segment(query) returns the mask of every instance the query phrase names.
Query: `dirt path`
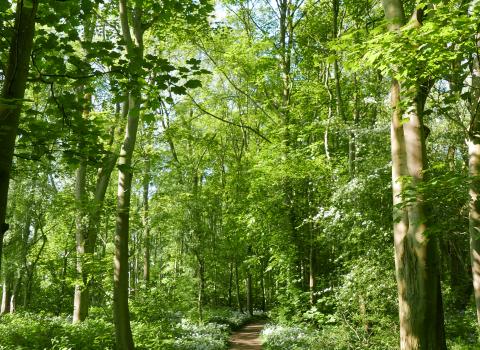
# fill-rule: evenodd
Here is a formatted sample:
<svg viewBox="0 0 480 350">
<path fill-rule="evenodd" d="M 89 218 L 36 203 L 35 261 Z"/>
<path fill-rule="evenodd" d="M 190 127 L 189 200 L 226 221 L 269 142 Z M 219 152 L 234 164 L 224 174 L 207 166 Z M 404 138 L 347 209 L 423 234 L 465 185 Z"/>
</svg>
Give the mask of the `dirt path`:
<svg viewBox="0 0 480 350">
<path fill-rule="evenodd" d="M 251 323 L 245 326 L 241 329 L 233 333 L 230 339 L 230 350 L 258 350 L 262 349 L 260 337 L 260 333 L 263 328 L 265 324 L 265 321 L 256 321 L 258 322 Z"/>
</svg>

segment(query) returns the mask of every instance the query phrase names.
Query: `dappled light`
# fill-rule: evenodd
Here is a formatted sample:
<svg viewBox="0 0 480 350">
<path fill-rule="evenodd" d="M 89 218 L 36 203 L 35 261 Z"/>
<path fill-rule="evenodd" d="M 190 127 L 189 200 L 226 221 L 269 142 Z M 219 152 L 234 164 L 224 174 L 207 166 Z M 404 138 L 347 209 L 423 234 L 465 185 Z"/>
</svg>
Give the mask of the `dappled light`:
<svg viewBox="0 0 480 350">
<path fill-rule="evenodd" d="M 465 350 L 480 348 L 480 39 L 480 1 L 469 0 L 427 2 L 399 0 L 366 1 L 316 0 L 107 0 L 0 0 L 0 350 L 301 350 Z"/>
</svg>

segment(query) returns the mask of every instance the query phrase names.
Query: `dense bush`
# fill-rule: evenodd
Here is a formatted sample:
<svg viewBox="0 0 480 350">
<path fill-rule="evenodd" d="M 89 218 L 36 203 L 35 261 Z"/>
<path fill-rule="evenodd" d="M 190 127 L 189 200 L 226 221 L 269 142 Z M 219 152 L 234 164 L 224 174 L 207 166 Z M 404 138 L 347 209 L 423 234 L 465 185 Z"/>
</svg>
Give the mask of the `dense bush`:
<svg viewBox="0 0 480 350">
<path fill-rule="evenodd" d="M 84 349 L 101 350 L 113 348 L 114 331 L 111 323 L 98 319 L 90 319 L 78 325 L 72 325 L 70 319 L 62 317 L 54 317 L 38 314 L 19 314 L 17 315 L 3 315 L 0 321 L 0 338 L 1 340 L 0 349 L 4 350 L 17 349 L 15 350 L 24 349 L 33 350 L 54 349 L 58 350 L 71 349 Z"/>
</svg>

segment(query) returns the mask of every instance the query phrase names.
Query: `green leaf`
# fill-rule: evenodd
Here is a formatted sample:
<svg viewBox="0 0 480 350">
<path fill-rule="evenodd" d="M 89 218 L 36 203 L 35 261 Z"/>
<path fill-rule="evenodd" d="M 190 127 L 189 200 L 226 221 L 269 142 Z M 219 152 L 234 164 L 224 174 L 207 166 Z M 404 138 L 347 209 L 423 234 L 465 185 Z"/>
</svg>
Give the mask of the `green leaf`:
<svg viewBox="0 0 480 350">
<path fill-rule="evenodd" d="M 200 80 L 192 79 L 193 80 L 188 80 L 184 85 L 184 87 L 191 89 L 197 88 L 202 86 L 202 84 Z"/>
<path fill-rule="evenodd" d="M 186 62 L 187 64 L 192 65 L 197 65 L 201 63 L 201 61 L 193 58 L 189 59 Z"/>
<path fill-rule="evenodd" d="M 146 124 L 150 125 L 154 123 L 156 118 L 155 119 L 155 115 L 151 113 L 147 113 L 143 115 L 143 120 Z"/>
<path fill-rule="evenodd" d="M 186 88 L 182 86 L 172 86 L 171 89 L 172 92 L 178 95 L 184 95 L 186 92 Z"/>
</svg>

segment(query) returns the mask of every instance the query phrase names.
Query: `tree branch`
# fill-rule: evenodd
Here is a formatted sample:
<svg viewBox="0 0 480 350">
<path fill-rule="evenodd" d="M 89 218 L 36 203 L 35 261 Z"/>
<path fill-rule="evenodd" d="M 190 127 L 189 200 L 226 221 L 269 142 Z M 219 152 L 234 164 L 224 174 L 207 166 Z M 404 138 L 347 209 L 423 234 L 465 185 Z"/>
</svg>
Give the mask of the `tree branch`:
<svg viewBox="0 0 480 350">
<path fill-rule="evenodd" d="M 261 138 L 269 143 L 272 143 L 268 138 L 261 134 L 259 130 L 257 130 L 252 127 L 251 126 L 238 124 L 234 122 L 224 119 L 208 111 L 204 108 L 198 103 L 196 101 L 191 95 L 187 93 L 187 95 L 199 110 L 208 115 L 216 119 L 228 124 L 239 127 L 243 129 L 247 129 L 251 131 Z"/>
</svg>

